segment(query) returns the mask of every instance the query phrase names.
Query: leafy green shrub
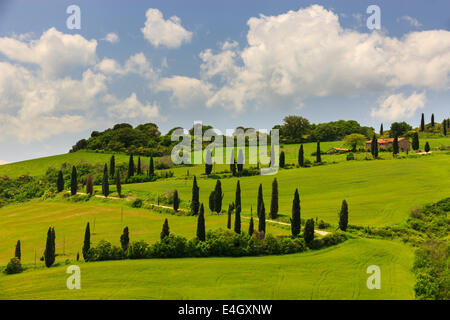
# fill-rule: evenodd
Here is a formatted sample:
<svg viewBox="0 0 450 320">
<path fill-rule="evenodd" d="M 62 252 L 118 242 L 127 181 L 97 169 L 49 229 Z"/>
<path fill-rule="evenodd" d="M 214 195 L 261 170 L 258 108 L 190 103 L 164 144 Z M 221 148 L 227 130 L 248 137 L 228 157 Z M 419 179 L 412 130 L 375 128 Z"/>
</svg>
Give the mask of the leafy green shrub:
<svg viewBox="0 0 450 320">
<path fill-rule="evenodd" d="M 88 252 L 88 257 L 87 261 L 96 261 L 117 260 L 124 259 L 125 255 L 122 248 L 114 246 L 109 242 L 105 240 L 100 240 L 96 247 L 90 248 Z"/>
<path fill-rule="evenodd" d="M 187 240 L 183 237 L 177 236 L 173 234 L 169 234 L 171 235 L 164 237 L 161 241 L 157 242 L 150 247 L 150 253 L 151 257 L 160 258 L 177 258 L 186 256 L 186 252 L 187 252 L 186 248 Z"/>
<path fill-rule="evenodd" d="M 128 258 L 133 259 L 141 259 L 148 258 L 150 257 L 149 246 L 145 241 L 141 240 L 142 241 L 136 241 L 131 243 L 128 248 L 127 252 L 128 256 Z"/>
<path fill-rule="evenodd" d="M 143 203 L 142 199 L 136 198 L 138 199 L 136 199 L 131 203 L 131 207 L 136 208 L 141 208 Z"/>
<path fill-rule="evenodd" d="M 264 241 L 264 251 L 266 254 L 270 254 L 275 255 L 280 254 L 281 251 L 279 243 L 271 234 L 267 234 Z"/>
<path fill-rule="evenodd" d="M 355 157 L 353 153 L 349 153 L 348 155 L 347 153 L 346 160 L 348 161 L 355 160 Z"/>
<path fill-rule="evenodd" d="M 331 226 L 330 225 L 330 224 L 324 221 L 325 220 L 320 220 L 318 223 L 318 228 L 321 229 L 325 229 Z"/>
<path fill-rule="evenodd" d="M 289 237 L 282 237 L 279 242 L 280 252 L 282 254 L 288 254 L 302 252 L 306 250 L 306 245 L 303 238 L 295 238 L 293 239 Z"/>
<path fill-rule="evenodd" d="M 14 274 L 21 273 L 23 270 L 21 263 L 19 259 L 15 257 L 14 259 L 13 257 L 7 265 L 5 270 L 3 271 L 7 274 Z"/>
</svg>

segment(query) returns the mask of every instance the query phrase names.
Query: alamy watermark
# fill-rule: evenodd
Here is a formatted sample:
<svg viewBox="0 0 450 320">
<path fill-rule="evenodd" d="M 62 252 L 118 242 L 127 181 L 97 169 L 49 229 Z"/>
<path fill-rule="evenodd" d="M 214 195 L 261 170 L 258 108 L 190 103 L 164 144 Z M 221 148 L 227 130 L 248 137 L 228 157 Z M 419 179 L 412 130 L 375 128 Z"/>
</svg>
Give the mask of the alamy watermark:
<svg viewBox="0 0 450 320">
<path fill-rule="evenodd" d="M 245 164 L 247 159 L 248 164 L 260 165 L 261 175 L 266 175 L 277 174 L 279 167 L 279 129 L 274 129 L 270 130 L 270 136 L 267 129 L 259 129 L 261 130 L 239 128 L 235 129 L 226 129 L 225 136 L 220 130 L 210 128 L 203 132 L 203 123 L 199 121 L 194 123 L 193 130 L 187 131 L 181 128 L 176 129 L 172 132 L 171 141 L 181 141 L 172 149 L 171 156 L 173 164 L 201 164 L 205 163 L 211 165 L 214 163 L 219 164 Z M 212 142 L 203 149 L 203 141 Z M 268 141 L 270 137 L 270 152 L 268 146 Z M 224 156 L 224 139 L 225 141 L 225 159 Z M 248 151 L 248 157 L 246 157 L 246 148 Z M 234 151 L 236 147 L 237 152 Z"/>
<path fill-rule="evenodd" d="M 381 289 L 381 271 L 379 266 L 375 265 L 370 265 L 369 267 L 368 265 L 366 272 L 367 274 L 371 274 L 368 278 L 366 282 L 367 288 L 371 290 L 376 289 Z"/>
<path fill-rule="evenodd" d="M 67 268 L 66 273 L 71 275 L 67 278 L 66 284 L 68 289 L 70 290 L 77 289 L 81 289 L 81 270 L 79 266 L 75 265 L 72 265 Z"/>
</svg>

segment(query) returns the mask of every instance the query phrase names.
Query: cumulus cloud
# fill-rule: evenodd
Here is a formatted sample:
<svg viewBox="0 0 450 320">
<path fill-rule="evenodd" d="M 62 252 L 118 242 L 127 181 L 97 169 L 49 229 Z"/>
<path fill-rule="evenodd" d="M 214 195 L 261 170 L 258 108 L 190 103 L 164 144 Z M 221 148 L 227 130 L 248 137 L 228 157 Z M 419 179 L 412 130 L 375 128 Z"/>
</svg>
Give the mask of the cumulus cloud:
<svg viewBox="0 0 450 320">
<path fill-rule="evenodd" d="M 171 48 L 178 48 L 184 43 L 190 43 L 192 36 L 192 32 L 188 31 L 181 25 L 181 21 L 179 17 L 173 16 L 166 20 L 165 21 L 162 12 L 157 9 L 148 9 L 146 13 L 146 19 L 145 26 L 141 30 L 145 38 L 155 47 L 164 46 Z"/>
<path fill-rule="evenodd" d="M 409 96 L 407 97 L 402 93 L 389 95 L 389 96 L 382 99 L 380 101 L 379 107 L 371 110 L 371 116 L 378 119 L 394 121 L 413 117 L 413 116 L 417 109 L 423 108 L 426 102 L 426 96 L 425 92 L 420 93 L 414 92 Z"/>
<path fill-rule="evenodd" d="M 397 22 L 404 21 L 406 21 L 408 23 L 412 26 L 417 27 L 421 27 L 422 25 L 418 20 L 412 17 L 408 16 L 403 16 L 399 18 L 398 17 Z"/>
<path fill-rule="evenodd" d="M 342 27 L 336 14 L 317 4 L 309 7 L 274 16 L 262 15 L 248 19 L 247 45 L 241 50 L 236 47 L 225 46 L 216 53 L 209 49 L 199 54 L 203 62 L 201 69 L 201 76 L 206 79 L 217 78 L 220 84 L 207 101 L 208 106 L 218 105 L 239 110 L 249 104 L 264 105 L 278 105 L 281 100 L 296 106 L 307 98 L 337 95 L 342 96 L 357 96 L 369 92 L 382 92 L 408 87 L 424 89 L 447 90 L 450 86 L 449 78 L 450 66 L 450 32 L 443 30 L 412 32 L 399 39 L 377 32 L 366 33 Z"/>
<path fill-rule="evenodd" d="M 96 54 L 97 41 L 95 39 L 89 40 L 77 34 L 64 34 L 54 28 L 50 28 L 42 34 L 40 38 L 36 40 L 27 40 L 23 38 L 14 38 L 4 37 L 0 38 L 0 53 L 14 61 L 39 65 L 43 73 L 48 76 L 54 77 L 66 74 L 80 67 L 86 67 L 95 64 L 97 59 Z"/>
<path fill-rule="evenodd" d="M 159 119 L 163 120 L 164 118 L 160 116 L 159 112 L 159 108 L 157 104 L 152 104 L 148 103 L 142 104 L 137 98 L 136 93 L 133 92 L 129 97 L 125 99 L 120 101 L 116 98 L 111 96 L 106 98 L 112 100 L 110 101 L 115 101 L 108 109 L 112 116 L 121 119 L 127 118 L 128 119 L 133 119 L 138 118 L 141 120 L 155 120 Z"/>
<path fill-rule="evenodd" d="M 210 83 L 193 78 L 180 76 L 172 76 L 174 77 L 160 79 L 156 88 L 157 91 L 167 91 L 171 93 L 172 102 L 182 107 L 191 106 L 196 106 L 204 104 L 211 95 L 212 93 L 212 86 Z"/>
<path fill-rule="evenodd" d="M 116 33 L 110 32 L 112 33 L 108 33 L 102 40 L 103 40 L 110 43 L 118 43 L 120 41 L 119 37 Z"/>
<path fill-rule="evenodd" d="M 109 75 L 113 75 L 115 74 L 120 75 L 124 75 L 132 73 L 138 74 L 148 79 L 156 77 L 156 72 L 153 68 L 151 64 L 147 59 L 143 53 L 137 53 L 128 59 L 123 66 L 119 64 L 116 60 L 109 58 L 105 58 L 98 63 L 95 67 L 95 69 L 105 74 Z"/>
</svg>

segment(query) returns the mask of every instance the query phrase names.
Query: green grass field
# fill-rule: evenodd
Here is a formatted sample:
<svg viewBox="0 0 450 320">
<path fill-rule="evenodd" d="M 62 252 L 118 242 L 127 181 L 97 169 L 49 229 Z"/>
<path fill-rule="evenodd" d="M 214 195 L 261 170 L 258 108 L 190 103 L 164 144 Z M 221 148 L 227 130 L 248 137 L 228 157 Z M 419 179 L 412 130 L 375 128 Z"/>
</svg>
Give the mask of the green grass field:
<svg viewBox="0 0 450 320">
<path fill-rule="evenodd" d="M 0 275 L 0 299 L 227 299 L 413 299 L 413 275 L 409 270 L 412 263 L 413 255 L 412 250 L 403 244 L 382 240 L 354 239 L 328 249 L 284 256 L 249 257 L 239 258 L 209 258 L 163 259 L 85 263 L 81 263 L 81 290 L 67 290 L 66 285 L 66 266 L 62 265 L 48 269 L 29 270 L 21 274 L 9 276 Z M 369 265 L 379 265 L 381 272 L 381 290 L 369 290 L 366 285 L 366 281 L 369 276 L 365 271 Z"/>
</svg>

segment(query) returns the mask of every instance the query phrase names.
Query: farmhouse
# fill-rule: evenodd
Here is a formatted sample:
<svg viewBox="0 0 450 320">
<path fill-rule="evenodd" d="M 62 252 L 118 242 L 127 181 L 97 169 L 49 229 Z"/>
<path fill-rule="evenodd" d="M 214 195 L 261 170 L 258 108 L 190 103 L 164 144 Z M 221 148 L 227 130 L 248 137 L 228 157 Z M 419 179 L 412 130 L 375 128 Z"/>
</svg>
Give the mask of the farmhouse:
<svg viewBox="0 0 450 320">
<path fill-rule="evenodd" d="M 378 149 L 383 149 L 385 150 L 392 149 L 394 138 L 381 138 L 377 140 L 378 142 Z M 399 151 L 401 152 L 405 152 L 410 150 L 410 144 L 409 139 L 401 137 L 399 138 L 398 139 Z M 369 151 L 371 148 L 372 140 L 370 140 L 366 142 L 366 151 Z"/>
</svg>

